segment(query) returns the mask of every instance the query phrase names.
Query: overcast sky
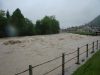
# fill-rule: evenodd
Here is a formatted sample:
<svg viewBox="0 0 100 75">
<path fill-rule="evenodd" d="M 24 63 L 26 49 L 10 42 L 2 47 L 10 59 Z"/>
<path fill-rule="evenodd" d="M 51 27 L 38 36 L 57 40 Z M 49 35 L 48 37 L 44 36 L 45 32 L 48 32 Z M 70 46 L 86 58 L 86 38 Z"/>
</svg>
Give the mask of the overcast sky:
<svg viewBox="0 0 100 75">
<path fill-rule="evenodd" d="M 32 21 L 35 25 L 36 20 L 41 19 L 46 15 L 48 16 L 55 15 L 56 19 L 60 22 L 60 26 L 61 28 L 65 28 L 73 26 L 85 25 L 84 24 L 89 22 L 99 15 L 100 15 L 100 0 L 0 0 L 0 9 L 5 10 L 5 11 L 9 10 L 10 14 L 14 13 L 12 12 L 15 11 L 16 8 L 19 8 L 24 16 L 25 17 L 30 18 L 28 19 L 32 20 Z"/>
</svg>

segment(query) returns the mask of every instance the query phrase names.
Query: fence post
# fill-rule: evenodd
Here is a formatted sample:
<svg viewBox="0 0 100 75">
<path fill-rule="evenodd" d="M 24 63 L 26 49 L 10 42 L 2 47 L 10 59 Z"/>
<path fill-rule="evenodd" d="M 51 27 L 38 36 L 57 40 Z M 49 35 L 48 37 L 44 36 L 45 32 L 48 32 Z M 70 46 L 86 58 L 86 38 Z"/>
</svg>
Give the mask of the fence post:
<svg viewBox="0 0 100 75">
<path fill-rule="evenodd" d="M 100 49 L 100 42 L 99 44 L 100 39 L 98 42 L 98 49 Z"/>
<path fill-rule="evenodd" d="M 86 57 L 88 57 L 88 45 L 87 43 L 86 48 L 87 52 L 86 53 Z"/>
<path fill-rule="evenodd" d="M 98 39 L 97 41 L 97 51 L 98 49 Z"/>
<path fill-rule="evenodd" d="M 100 43 L 98 41 L 98 45 L 100 51 Z"/>
<path fill-rule="evenodd" d="M 29 75 L 33 75 L 32 70 L 32 65 L 29 65 Z"/>
<path fill-rule="evenodd" d="M 77 60 L 76 64 L 80 64 L 79 61 L 79 48 L 78 46 L 77 55 Z"/>
<path fill-rule="evenodd" d="M 64 75 L 65 63 L 65 55 L 66 54 L 62 53 L 62 75 Z"/>
<path fill-rule="evenodd" d="M 92 52 L 90 53 L 94 53 L 94 43 L 93 41 L 92 48 Z"/>
</svg>

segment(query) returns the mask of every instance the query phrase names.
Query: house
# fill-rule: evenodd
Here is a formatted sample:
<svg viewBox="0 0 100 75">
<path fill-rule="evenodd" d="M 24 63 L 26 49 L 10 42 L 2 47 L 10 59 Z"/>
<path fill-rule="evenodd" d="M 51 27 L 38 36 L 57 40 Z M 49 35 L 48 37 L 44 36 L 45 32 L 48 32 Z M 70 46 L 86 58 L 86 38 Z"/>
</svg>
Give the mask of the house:
<svg viewBox="0 0 100 75">
<path fill-rule="evenodd" d="M 100 27 L 91 26 L 87 25 L 86 24 L 83 28 L 83 31 L 86 32 L 93 32 L 97 34 L 95 35 L 100 35 Z"/>
<path fill-rule="evenodd" d="M 60 33 L 65 32 L 67 32 L 67 29 L 60 29 Z"/>
<path fill-rule="evenodd" d="M 78 33 L 79 32 L 82 32 L 82 29 L 81 28 L 77 28 Z"/>
<path fill-rule="evenodd" d="M 77 31 L 77 28 L 75 27 L 70 27 L 72 28 L 67 28 L 66 31 L 68 32 Z"/>
<path fill-rule="evenodd" d="M 93 26 L 92 32 L 95 32 L 97 34 L 95 35 L 100 35 L 100 27 L 97 27 Z"/>
<path fill-rule="evenodd" d="M 85 25 L 82 29 L 83 32 L 92 32 L 93 29 L 88 25 Z"/>
<path fill-rule="evenodd" d="M 78 32 L 82 32 L 82 29 L 84 25 L 82 25 L 78 27 L 77 30 Z"/>
<path fill-rule="evenodd" d="M 100 31 L 100 27 L 97 27 L 97 30 Z"/>
</svg>

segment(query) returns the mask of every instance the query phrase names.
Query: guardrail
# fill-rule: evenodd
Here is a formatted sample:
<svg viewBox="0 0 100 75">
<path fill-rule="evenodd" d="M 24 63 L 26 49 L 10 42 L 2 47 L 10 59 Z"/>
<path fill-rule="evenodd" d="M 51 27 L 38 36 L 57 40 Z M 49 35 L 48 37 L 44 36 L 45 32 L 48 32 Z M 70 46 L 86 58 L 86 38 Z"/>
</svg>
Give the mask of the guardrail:
<svg viewBox="0 0 100 75">
<path fill-rule="evenodd" d="M 80 58 L 80 56 L 85 53 L 86 53 L 86 55 L 87 59 L 89 55 L 89 51 L 92 50 L 90 53 L 90 54 L 95 52 L 95 49 L 98 50 L 99 50 L 100 46 L 100 43 L 99 42 L 100 40 L 99 40 L 96 41 L 90 44 L 83 45 L 82 47 L 78 47 L 77 50 L 74 51 L 70 53 L 66 54 L 67 53 L 62 53 L 62 55 L 54 59 L 48 61 L 40 64 L 32 67 L 32 65 L 29 65 L 29 69 L 27 69 L 22 72 L 15 74 L 16 75 L 22 74 L 23 73 L 29 71 L 29 75 L 33 75 L 33 71 L 31 71 L 35 68 L 45 64 L 56 60 L 60 58 L 62 58 L 62 64 L 55 68 L 43 74 L 44 75 L 46 75 L 51 72 L 62 66 L 62 75 L 65 75 L 65 64 L 74 59 L 77 58 L 77 60 L 76 64 L 80 64 L 80 60 L 79 62 Z M 67 61 L 65 61 L 65 56 L 75 53 L 76 52 L 77 52 L 77 56 L 76 56 L 72 58 Z M 86 50 L 82 52 L 81 51 L 81 50 L 84 46 Z M 92 47 L 89 48 L 89 46 L 91 46 L 92 44 Z M 68 66 L 67 70 L 69 68 Z M 96 47 L 97 48 L 95 48 L 95 47 Z"/>
</svg>

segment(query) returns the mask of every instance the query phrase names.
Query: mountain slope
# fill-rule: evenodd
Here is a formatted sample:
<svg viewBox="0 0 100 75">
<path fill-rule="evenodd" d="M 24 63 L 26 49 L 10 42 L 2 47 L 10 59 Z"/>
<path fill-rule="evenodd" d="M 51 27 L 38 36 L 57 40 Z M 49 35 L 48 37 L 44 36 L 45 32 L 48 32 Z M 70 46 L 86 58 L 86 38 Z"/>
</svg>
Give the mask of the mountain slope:
<svg viewBox="0 0 100 75">
<path fill-rule="evenodd" d="M 96 18 L 87 24 L 91 25 L 93 25 L 99 27 L 100 27 L 100 15 L 96 17 Z M 93 24 L 91 24 L 91 23 L 92 23 Z"/>
</svg>

